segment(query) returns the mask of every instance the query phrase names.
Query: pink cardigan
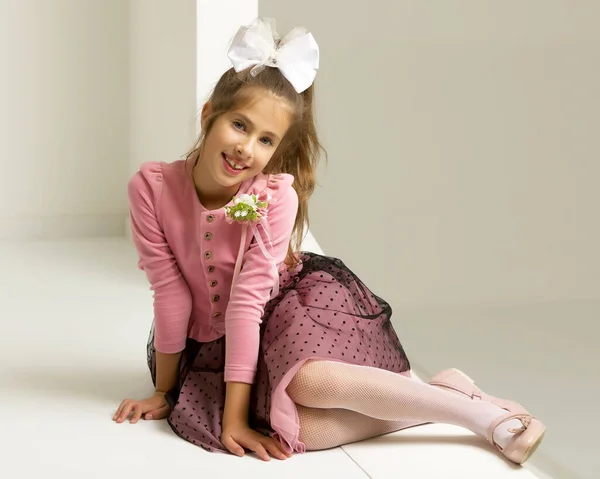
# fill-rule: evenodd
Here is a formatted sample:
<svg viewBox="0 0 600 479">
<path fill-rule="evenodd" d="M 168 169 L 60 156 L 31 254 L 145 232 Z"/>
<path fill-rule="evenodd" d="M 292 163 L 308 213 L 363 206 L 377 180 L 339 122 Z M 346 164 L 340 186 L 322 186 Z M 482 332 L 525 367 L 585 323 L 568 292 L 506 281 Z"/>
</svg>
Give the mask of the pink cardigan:
<svg viewBox="0 0 600 479">
<path fill-rule="evenodd" d="M 133 240 L 139 255 L 139 266 L 146 274 L 154 293 L 155 349 L 164 353 L 175 353 L 184 350 L 187 337 L 203 342 L 212 341 L 226 335 L 225 381 L 252 383 L 256 372 L 259 344 L 259 328 L 265 305 L 277 280 L 272 260 L 266 257 L 249 231 L 243 247 L 242 267 L 234 288 L 230 292 L 234 269 L 242 237 L 242 225 L 226 223 L 224 208 L 210 211 L 204 208 L 197 198 L 189 164 L 181 160 L 172 163 L 146 162 L 128 183 L 128 192 Z M 269 193 L 268 219 L 272 243 L 271 254 L 280 272 L 283 267 L 298 207 L 298 196 L 292 187 L 293 177 L 287 174 L 265 176 L 261 174 L 242 183 L 238 193 Z"/>
</svg>

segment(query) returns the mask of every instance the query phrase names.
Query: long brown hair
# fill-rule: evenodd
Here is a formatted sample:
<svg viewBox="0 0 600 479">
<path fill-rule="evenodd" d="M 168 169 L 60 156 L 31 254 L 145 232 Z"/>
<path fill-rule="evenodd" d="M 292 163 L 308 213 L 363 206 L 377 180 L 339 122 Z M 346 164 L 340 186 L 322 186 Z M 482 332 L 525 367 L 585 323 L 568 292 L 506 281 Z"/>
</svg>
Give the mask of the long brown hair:
<svg viewBox="0 0 600 479">
<path fill-rule="evenodd" d="M 212 108 L 209 116 L 204 120 L 202 132 L 193 148 L 185 158 L 195 164 L 200 156 L 204 140 L 217 119 L 225 113 L 242 106 L 252 99 L 254 89 L 263 89 L 288 103 L 292 113 L 292 124 L 267 165 L 263 171 L 265 174 L 288 173 L 294 177 L 293 186 L 298 195 L 299 205 L 286 260 L 288 267 L 298 263 L 294 253 L 299 250 L 305 234 L 309 227 L 308 201 L 314 190 L 316 183 L 316 170 L 321 150 L 325 151 L 319 141 L 314 120 L 314 84 L 299 95 L 277 68 L 267 67 L 256 75 L 250 74 L 250 69 L 237 73 L 232 69 L 225 72 L 219 80 L 208 100 Z"/>
</svg>

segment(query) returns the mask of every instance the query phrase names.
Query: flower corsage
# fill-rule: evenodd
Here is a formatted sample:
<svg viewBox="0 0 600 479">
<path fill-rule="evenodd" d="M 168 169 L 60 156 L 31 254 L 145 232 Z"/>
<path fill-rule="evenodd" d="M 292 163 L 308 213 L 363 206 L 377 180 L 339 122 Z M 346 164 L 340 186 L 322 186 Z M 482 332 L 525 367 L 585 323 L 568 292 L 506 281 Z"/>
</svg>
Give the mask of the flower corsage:
<svg viewBox="0 0 600 479">
<path fill-rule="evenodd" d="M 259 221 L 267 216 L 267 209 L 268 203 L 264 200 L 260 200 L 257 195 L 241 194 L 240 196 L 232 198 L 235 206 L 225 207 L 226 221 L 229 223 L 254 223 Z"/>
</svg>

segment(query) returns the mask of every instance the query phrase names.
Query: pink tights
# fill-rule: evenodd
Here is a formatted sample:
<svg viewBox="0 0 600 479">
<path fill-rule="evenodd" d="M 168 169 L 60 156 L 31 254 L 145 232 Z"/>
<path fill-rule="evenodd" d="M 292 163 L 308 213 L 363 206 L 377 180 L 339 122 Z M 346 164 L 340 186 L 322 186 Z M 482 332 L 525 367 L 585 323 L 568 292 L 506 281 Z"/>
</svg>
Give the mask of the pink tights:
<svg viewBox="0 0 600 479">
<path fill-rule="evenodd" d="M 300 423 L 300 438 L 308 450 L 326 449 L 384 434 L 424 423 L 444 423 L 464 427 L 480 436 L 486 437 L 488 428 L 494 420 L 507 412 L 490 402 L 474 401 L 468 398 L 402 375 L 376 368 L 336 362 L 318 360 L 305 363 L 296 374 L 286 390 L 297 405 Z M 501 433 L 494 438 L 501 445 L 506 444 L 511 436 L 508 432 Z"/>
</svg>

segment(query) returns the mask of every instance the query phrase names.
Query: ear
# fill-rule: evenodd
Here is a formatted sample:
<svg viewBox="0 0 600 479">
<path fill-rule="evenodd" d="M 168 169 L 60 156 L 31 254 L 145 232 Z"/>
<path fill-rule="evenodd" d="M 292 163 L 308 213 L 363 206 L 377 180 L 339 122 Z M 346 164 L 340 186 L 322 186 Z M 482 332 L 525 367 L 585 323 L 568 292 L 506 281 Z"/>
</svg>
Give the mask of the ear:
<svg viewBox="0 0 600 479">
<path fill-rule="evenodd" d="M 213 110 L 212 107 L 212 103 L 208 102 L 203 105 L 201 115 L 201 124 L 203 128 L 205 124 L 205 123 L 210 115 L 211 115 Z"/>
</svg>

